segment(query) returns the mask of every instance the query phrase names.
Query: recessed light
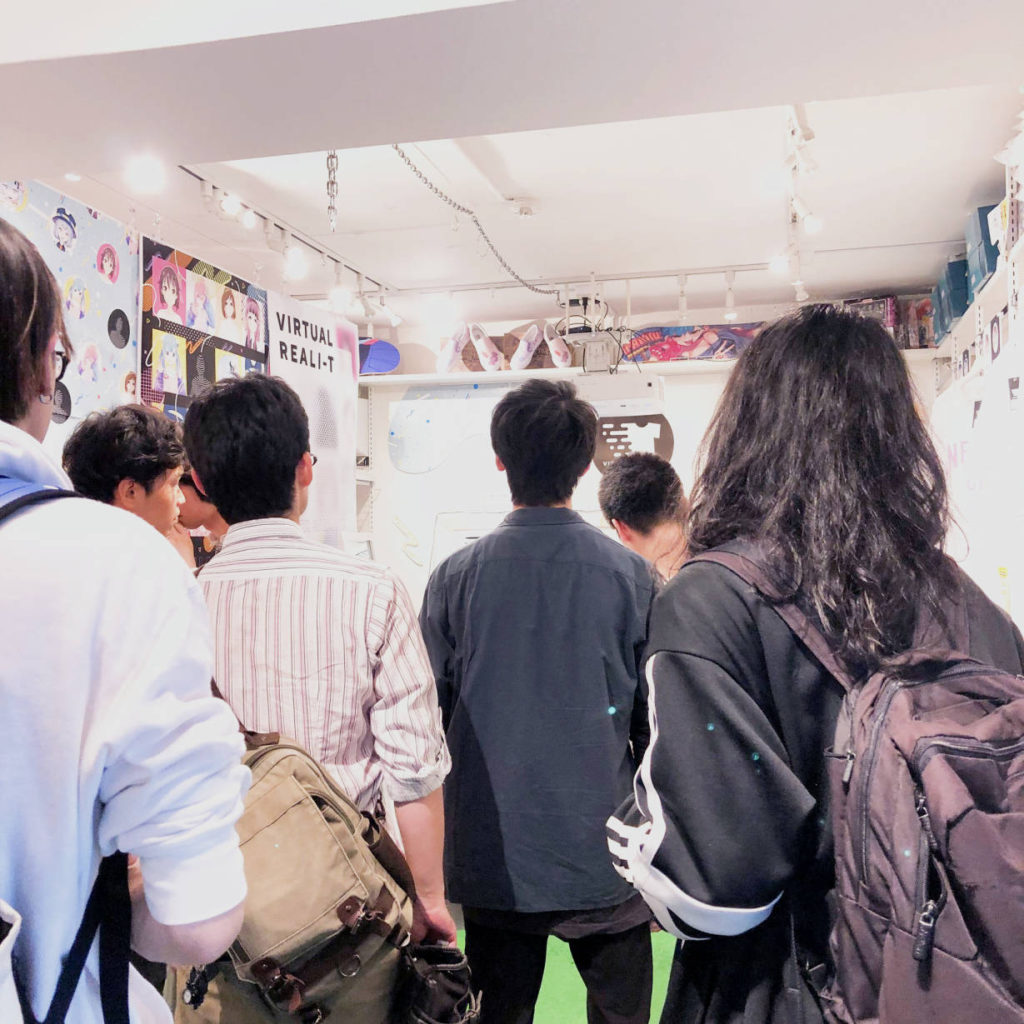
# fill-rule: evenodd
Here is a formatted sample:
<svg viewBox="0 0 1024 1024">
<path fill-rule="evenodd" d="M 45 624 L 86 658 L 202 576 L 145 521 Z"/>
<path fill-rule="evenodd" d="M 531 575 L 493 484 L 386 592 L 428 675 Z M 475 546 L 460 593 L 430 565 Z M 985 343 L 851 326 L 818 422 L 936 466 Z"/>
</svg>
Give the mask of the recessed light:
<svg viewBox="0 0 1024 1024">
<path fill-rule="evenodd" d="M 64 176 L 66 180 L 73 182 L 77 182 L 81 181 L 81 175 L 74 172 L 66 172 Z"/>
</svg>

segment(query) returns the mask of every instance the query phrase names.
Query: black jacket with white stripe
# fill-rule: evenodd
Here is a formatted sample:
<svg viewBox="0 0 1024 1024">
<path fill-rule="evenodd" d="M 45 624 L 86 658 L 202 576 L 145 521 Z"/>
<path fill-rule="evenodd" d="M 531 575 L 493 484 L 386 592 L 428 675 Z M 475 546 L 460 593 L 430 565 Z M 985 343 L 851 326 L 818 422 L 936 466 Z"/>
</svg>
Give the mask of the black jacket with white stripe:
<svg viewBox="0 0 1024 1024">
<path fill-rule="evenodd" d="M 635 781 L 635 796 L 608 825 L 609 845 L 618 870 L 639 889 L 664 928 L 687 940 L 678 947 L 662 1022 L 676 1024 L 810 1024 L 823 1018 L 798 966 L 796 951 L 805 965 L 827 964 L 828 902 L 834 876 L 825 751 L 831 746 L 843 691 L 758 593 L 721 565 L 699 562 L 686 565 L 657 598 L 652 613 L 647 664 L 652 741 Z M 1020 672 L 1020 636 L 1004 614 L 965 578 L 972 633 L 971 654 L 998 666 Z"/>
</svg>

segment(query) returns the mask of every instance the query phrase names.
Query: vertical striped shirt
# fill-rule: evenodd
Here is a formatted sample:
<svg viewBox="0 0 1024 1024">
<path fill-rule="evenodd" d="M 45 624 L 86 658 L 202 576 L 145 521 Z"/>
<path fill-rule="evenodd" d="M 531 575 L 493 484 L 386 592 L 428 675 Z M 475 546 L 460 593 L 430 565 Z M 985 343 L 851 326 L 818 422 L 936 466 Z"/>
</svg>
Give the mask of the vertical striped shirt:
<svg viewBox="0 0 1024 1024">
<path fill-rule="evenodd" d="M 379 794 L 396 803 L 418 799 L 439 788 L 451 765 L 441 725 L 433 676 L 406 588 L 390 570 L 304 538 L 299 524 L 285 518 L 267 518 L 231 525 L 220 551 L 198 576 L 213 620 L 216 683 L 242 722 L 255 731 L 278 731 L 300 742 L 334 777 L 340 786 L 362 809 L 371 809 Z"/>
</svg>

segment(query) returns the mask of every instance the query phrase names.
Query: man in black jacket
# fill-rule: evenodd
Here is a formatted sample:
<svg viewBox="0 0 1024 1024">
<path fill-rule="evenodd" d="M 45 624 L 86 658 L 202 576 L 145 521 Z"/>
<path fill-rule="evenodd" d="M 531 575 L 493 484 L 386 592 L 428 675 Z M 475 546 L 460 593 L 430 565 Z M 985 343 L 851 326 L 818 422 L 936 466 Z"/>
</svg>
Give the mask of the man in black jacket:
<svg viewBox="0 0 1024 1024">
<path fill-rule="evenodd" d="M 567 383 L 536 380 L 508 393 L 495 407 L 490 430 L 499 470 L 507 473 L 514 509 L 496 530 L 446 559 L 430 578 L 421 613 L 421 625 L 435 674 L 453 767 L 445 788 L 446 829 L 445 860 L 448 897 L 464 905 L 467 956 L 483 998 L 485 1024 L 529 1024 L 541 982 L 549 934 L 566 940 L 587 987 L 589 1024 L 647 1022 L 653 981 L 648 910 L 613 870 L 604 843 L 604 820 L 626 795 L 647 739 L 646 690 L 641 669 L 653 579 L 644 561 L 583 521 L 571 508 L 571 495 L 594 455 L 597 415 Z"/>
</svg>

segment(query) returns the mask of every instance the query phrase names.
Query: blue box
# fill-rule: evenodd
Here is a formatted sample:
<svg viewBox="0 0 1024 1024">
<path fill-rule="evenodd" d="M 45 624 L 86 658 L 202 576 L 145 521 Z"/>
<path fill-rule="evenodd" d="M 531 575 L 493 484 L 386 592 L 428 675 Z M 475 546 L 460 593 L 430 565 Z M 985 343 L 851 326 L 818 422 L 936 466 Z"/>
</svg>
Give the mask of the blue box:
<svg viewBox="0 0 1024 1024">
<path fill-rule="evenodd" d="M 937 285 L 939 305 L 948 331 L 964 315 L 970 303 L 967 273 L 969 268 L 966 259 L 949 261 L 945 267 Z"/>
<path fill-rule="evenodd" d="M 967 252 L 969 300 L 973 301 L 975 295 L 994 273 L 998 256 L 997 248 L 991 240 L 988 227 L 988 213 L 994 209 L 994 204 L 976 209 L 968 218 L 965 233 Z"/>
<path fill-rule="evenodd" d="M 939 345 L 949 331 L 949 324 L 941 297 L 938 283 L 931 292 L 931 301 L 933 316 L 934 345 Z"/>
</svg>

